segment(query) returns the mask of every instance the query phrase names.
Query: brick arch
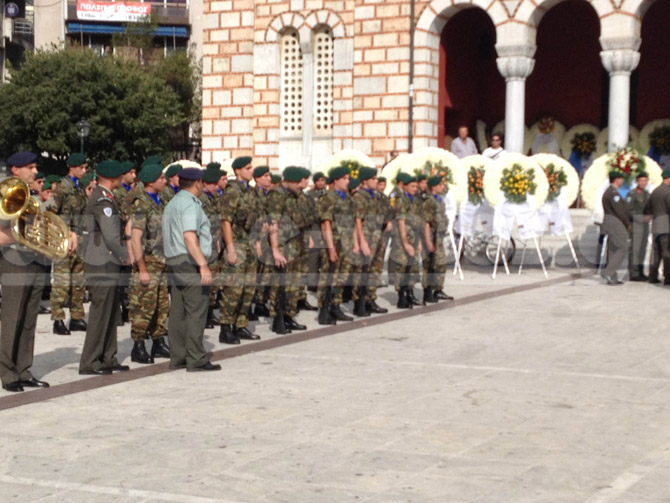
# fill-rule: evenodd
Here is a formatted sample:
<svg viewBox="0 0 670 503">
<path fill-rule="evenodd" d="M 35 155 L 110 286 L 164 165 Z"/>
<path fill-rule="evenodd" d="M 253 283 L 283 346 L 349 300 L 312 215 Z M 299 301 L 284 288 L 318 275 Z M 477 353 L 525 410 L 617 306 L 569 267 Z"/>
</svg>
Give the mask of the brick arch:
<svg viewBox="0 0 670 503">
<path fill-rule="evenodd" d="M 514 18 L 518 22 L 526 24 L 531 28 L 536 29 L 545 13 L 556 5 L 567 0 L 538 0 L 534 2 L 525 1 L 523 5 L 519 8 Z M 615 13 L 620 9 L 615 8 L 612 0 L 584 0 L 585 2 L 590 3 L 600 19 Z"/>
<path fill-rule="evenodd" d="M 277 16 L 271 21 L 266 30 L 264 39 L 266 43 L 278 43 L 281 32 L 287 28 L 294 28 L 299 31 L 302 40 L 303 34 L 300 29 L 305 25 L 305 19 L 301 14 L 292 12 L 286 12 Z"/>
<path fill-rule="evenodd" d="M 628 7 L 641 21 L 644 17 L 644 16 L 653 3 L 660 0 L 633 0 L 628 3 Z"/>
<path fill-rule="evenodd" d="M 329 10 L 318 10 L 310 13 L 305 20 L 305 24 L 309 31 L 311 31 L 316 27 L 320 25 L 326 25 L 332 30 L 334 38 L 339 39 L 347 37 L 346 26 L 337 14 Z"/>
</svg>

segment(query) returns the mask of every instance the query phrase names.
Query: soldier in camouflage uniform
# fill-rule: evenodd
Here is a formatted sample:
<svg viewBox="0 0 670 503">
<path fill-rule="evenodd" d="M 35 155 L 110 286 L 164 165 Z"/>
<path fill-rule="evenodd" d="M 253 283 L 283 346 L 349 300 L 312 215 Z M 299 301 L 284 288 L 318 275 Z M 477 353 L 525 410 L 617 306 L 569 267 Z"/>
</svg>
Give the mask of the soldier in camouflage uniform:
<svg viewBox="0 0 670 503">
<path fill-rule="evenodd" d="M 135 165 L 130 160 L 119 163 L 122 173 L 121 185 L 112 192 L 119 207 L 120 217 L 124 224 L 122 237 L 125 241 L 129 241 L 131 232 L 130 213 L 131 193 L 136 177 Z M 132 267 L 124 265 L 121 268 L 120 284 L 121 312 L 121 325 L 129 320 L 130 301 L 129 296 L 129 277 L 132 271 Z M 131 263 L 134 262 L 134 257 L 131 257 Z"/>
<path fill-rule="evenodd" d="M 358 252 L 354 229 L 354 220 L 353 209 L 348 192 L 349 180 L 349 170 L 345 167 L 341 166 L 333 169 L 329 173 L 333 187 L 317 202 L 317 212 L 327 252 L 327 261 L 322 265 L 317 294 L 320 309 L 325 309 L 327 288 L 332 285 L 332 302 L 329 308 L 329 314 L 337 321 L 352 321 L 353 319 L 343 313 L 340 306 L 342 302 L 343 288 L 353 269 L 353 256 Z"/>
<path fill-rule="evenodd" d="M 256 192 L 248 186 L 253 174 L 250 157 L 236 158 L 233 164 L 236 180 L 227 186 L 223 196 L 222 209 L 222 225 L 224 248 L 222 263 L 222 271 L 224 283 L 220 312 L 220 342 L 228 344 L 239 344 L 240 339 L 259 340 L 259 336 L 251 333 L 247 327 L 249 323 L 248 315 L 255 289 L 256 257 L 251 248 L 251 234 L 255 227 L 257 218 L 261 217 L 262 208 Z"/>
<path fill-rule="evenodd" d="M 365 303 L 360 305 L 363 309 L 355 309 L 354 313 L 358 316 L 367 316 L 371 313 L 385 313 L 389 311 L 376 305 L 376 296 L 377 276 L 372 274 L 372 266 L 382 234 L 386 213 L 377 190 L 377 169 L 364 167 L 360 171 L 361 188 L 352 198 L 354 209 L 356 231 L 360 250 L 359 259 L 355 267 L 353 297 L 356 307 L 359 307 L 358 300 Z M 361 286 L 365 287 L 367 291 L 365 299 L 361 300 L 360 295 Z"/>
<path fill-rule="evenodd" d="M 71 331 L 86 331 L 87 325 L 84 319 L 85 314 L 83 305 L 85 293 L 84 263 L 81 256 L 82 251 L 77 251 L 60 260 L 53 261 L 53 283 L 50 296 L 51 316 L 53 322 L 53 332 L 60 335 L 69 335 Z M 85 175 L 87 167 L 85 156 L 79 153 L 69 155 L 67 162 L 69 172 L 53 190 L 49 210 L 60 216 L 78 236 L 78 240 L 81 241 L 83 226 L 83 216 L 86 210 L 87 198 L 79 185 L 79 179 Z M 64 322 L 65 318 L 64 303 L 69 297 L 71 318 L 68 329 Z"/>
<path fill-rule="evenodd" d="M 130 310 L 131 334 L 134 344 L 131 354 L 131 361 L 145 364 L 152 363 L 156 357 L 170 358 L 170 353 L 165 337 L 167 333 L 166 327 L 169 304 L 166 264 L 163 252 L 162 225 L 163 208 L 158 195 L 167 182 L 162 175 L 162 167 L 157 164 L 145 164 L 138 177 L 143 184 L 143 191 L 132 191 L 133 196 L 130 202 L 131 244 L 135 261 L 130 282 Z M 147 353 L 145 343 L 149 338 L 153 339 L 151 353 Z"/>
<path fill-rule="evenodd" d="M 647 173 L 640 173 L 636 178 L 637 186 L 628 193 L 626 200 L 629 216 L 632 226 L 629 234 L 631 241 L 631 245 L 629 249 L 629 281 L 648 281 L 649 277 L 644 274 L 644 264 L 647 248 L 650 226 L 651 216 L 649 215 L 650 209 L 650 201 L 651 195 L 646 189 L 648 182 L 648 177 Z"/>
<path fill-rule="evenodd" d="M 258 232 L 254 234 L 254 253 L 257 259 L 256 274 L 256 284 L 252 302 L 254 306 L 249 320 L 256 320 L 271 315 L 266 303 L 270 300 L 270 280 L 274 269 L 271 248 L 268 238 L 269 220 L 258 220 L 257 225 Z M 272 177 L 268 166 L 259 166 L 252 171 L 255 184 L 254 190 L 261 205 L 261 212 L 264 216 L 268 213 L 267 209 L 268 197 L 272 189 Z"/>
<path fill-rule="evenodd" d="M 442 177 L 438 176 L 428 178 L 428 183 L 431 193 L 424 201 L 421 208 L 422 217 L 425 222 L 424 227 L 424 237 L 425 247 L 422 261 L 423 267 L 422 283 L 424 290 L 423 303 L 436 302 L 440 300 L 453 300 L 453 298 L 444 293 L 443 288 L 447 266 L 447 260 L 444 242 L 448 227 L 445 204 L 443 196 L 446 186 Z"/>
<path fill-rule="evenodd" d="M 181 170 L 182 166 L 178 164 L 172 164 L 166 170 L 163 176 L 167 179 L 167 184 L 160 193 L 160 198 L 164 208 L 170 200 L 179 192 L 179 179 L 178 174 Z"/>
<path fill-rule="evenodd" d="M 402 308 L 410 308 L 421 303 L 414 300 L 411 292 L 418 276 L 418 262 L 421 251 L 421 239 L 423 232 L 423 224 L 420 213 L 420 207 L 417 201 L 418 197 L 418 188 L 416 178 L 406 173 L 401 173 L 398 180 L 402 183 L 403 191 L 397 191 L 393 202 L 394 216 L 395 220 L 391 248 L 390 262 L 389 267 L 394 269 L 394 285 L 399 297 L 397 307 Z"/>
<path fill-rule="evenodd" d="M 383 229 L 379 240 L 376 247 L 370 268 L 371 276 L 371 294 L 376 300 L 376 291 L 379 286 L 382 286 L 382 275 L 385 258 L 389 240 L 393 227 L 393 211 L 390 204 L 390 198 L 385 193 L 387 181 L 385 177 L 378 177 L 377 193 L 376 195 L 379 207 L 379 211 L 383 214 Z M 372 312 L 376 312 L 373 308 Z"/>
<path fill-rule="evenodd" d="M 298 167 L 290 166 L 283 171 L 284 181 L 268 195 L 267 207 L 270 220 L 270 240 L 273 258 L 276 269 L 273 275 L 272 287 L 270 297 L 270 315 L 273 319 L 277 314 L 277 305 L 279 289 L 283 286 L 285 302 L 283 314 L 285 327 L 289 330 L 305 330 L 307 326 L 297 323 L 294 319 L 298 312 L 301 265 L 300 261 L 305 247 L 304 234 L 311 226 L 314 218 L 310 207 L 302 197 L 301 182 L 309 173 Z"/>
<path fill-rule="evenodd" d="M 209 267 L 213 278 L 216 278 L 215 283 L 219 286 L 220 281 L 219 274 L 219 258 L 222 247 L 221 216 L 221 199 L 218 195 L 217 190 L 219 181 L 222 175 L 219 163 L 209 163 L 205 171 L 203 177 L 203 191 L 199 198 L 202 203 L 202 208 L 205 214 L 209 218 L 212 240 L 212 255 L 210 259 Z M 206 324 L 206 328 L 214 328 L 214 326 L 219 324 L 219 319 L 215 317 L 214 311 L 217 307 L 217 300 L 218 288 L 210 288 L 209 306 Z"/>
<path fill-rule="evenodd" d="M 323 240 L 318 220 L 315 218 L 315 223 L 309 233 L 313 240 L 313 247 L 309 250 L 307 284 L 309 290 L 315 292 L 318 281 L 319 272 L 322 263 L 320 258 L 325 257 Z M 314 184 L 313 188 L 306 193 L 312 203 L 314 210 L 314 214 L 316 214 L 316 207 L 319 199 L 325 195 L 327 191 L 325 175 L 321 172 L 315 172 L 312 178 Z"/>
<path fill-rule="evenodd" d="M 299 275 L 298 306 L 298 310 L 317 311 L 318 307 L 311 305 L 307 299 L 307 287 L 310 263 L 309 263 L 311 250 L 315 249 L 315 244 L 316 240 L 313 235 L 320 235 L 320 232 L 316 232 L 315 229 L 318 223 L 315 217 L 316 213 L 316 207 L 313 200 L 304 191 L 308 186 L 311 173 L 306 168 L 301 168 L 303 177 L 301 180 L 298 194 L 300 206 L 306 209 L 307 214 L 312 215 L 312 223 L 309 228 L 304 230 L 303 237 L 304 241 L 300 256 L 296 265 Z"/>
</svg>

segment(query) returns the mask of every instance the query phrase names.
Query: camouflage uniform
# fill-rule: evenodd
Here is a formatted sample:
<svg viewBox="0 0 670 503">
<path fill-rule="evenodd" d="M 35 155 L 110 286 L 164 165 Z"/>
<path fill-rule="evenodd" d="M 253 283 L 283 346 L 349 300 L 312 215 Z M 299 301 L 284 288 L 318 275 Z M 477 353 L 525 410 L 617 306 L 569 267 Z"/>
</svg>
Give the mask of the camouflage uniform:
<svg viewBox="0 0 670 503">
<path fill-rule="evenodd" d="M 311 211 L 311 207 L 307 205 L 302 192 L 292 192 L 280 185 L 268 195 L 267 207 L 269 217 L 278 225 L 278 243 L 279 249 L 287 259 L 287 263 L 284 274 L 284 288 L 286 301 L 285 314 L 291 317 L 296 316 L 299 296 L 301 269 L 301 260 L 305 250 L 303 233 L 313 224 L 313 215 Z M 280 273 L 275 269 L 270 296 L 270 317 L 276 316 L 276 302 L 281 279 Z"/>
<path fill-rule="evenodd" d="M 270 284 L 274 270 L 274 261 L 268 239 L 267 232 L 263 231 L 262 233 L 258 232 L 254 234 L 253 251 L 256 256 L 255 242 L 260 239 L 261 247 L 261 255 L 257 256 L 256 277 L 255 289 L 253 299 L 253 303 L 265 305 L 270 299 Z M 265 192 L 262 188 L 256 186 L 255 189 L 258 201 L 262 208 L 261 212 L 264 216 L 268 214 L 268 206 L 269 196 L 272 191 Z M 268 221 L 266 218 L 261 221 L 257 221 L 257 232 L 261 228 L 263 223 Z"/>
<path fill-rule="evenodd" d="M 311 288 L 317 288 L 319 272 L 323 263 L 328 263 L 323 261 L 325 247 L 319 225 L 318 217 L 315 221 L 309 233 L 313 240 L 313 247 L 308 251 L 307 280 L 307 285 Z M 327 193 L 327 189 L 312 189 L 306 193 L 312 204 L 314 215 L 316 215 L 316 209 L 319 199 Z"/>
<path fill-rule="evenodd" d="M 130 206 L 132 202 L 131 193 L 134 189 L 124 184 L 120 187 L 112 191 L 119 208 L 119 215 L 123 223 L 122 230 L 122 239 L 126 240 L 127 236 L 125 233 L 126 229 L 126 225 L 130 218 Z M 125 316 L 129 314 L 130 310 L 133 309 L 129 293 L 129 276 L 132 275 L 133 266 L 121 265 L 120 286 L 119 286 L 122 309 L 122 313 L 123 319 L 121 325 L 126 320 Z M 139 192 L 135 191 L 133 194 L 134 197 Z"/>
<path fill-rule="evenodd" d="M 51 319 L 55 321 L 66 319 L 63 305 L 68 297 L 70 301 L 70 312 L 72 320 L 83 320 L 85 314 L 83 305 L 85 294 L 84 263 L 81 257 L 82 248 L 63 259 L 53 262 L 53 283 L 50 297 L 51 311 L 52 309 Z M 49 210 L 59 215 L 69 226 L 70 230 L 76 233 L 80 242 L 82 241 L 83 219 L 87 203 L 87 198 L 84 192 L 70 176 L 63 177 L 52 194 L 53 202 Z"/>
<path fill-rule="evenodd" d="M 394 216 L 395 220 L 391 246 L 391 252 L 389 268 L 393 268 L 395 290 L 399 292 L 404 280 L 410 288 L 418 279 L 419 269 L 418 264 L 419 258 L 418 247 L 421 242 L 421 234 L 423 230 L 423 222 L 420 213 L 420 206 L 418 194 L 412 198 L 404 192 L 397 192 L 393 202 Z M 416 252 L 414 257 L 410 257 L 403 247 L 398 226 L 398 220 L 404 220 L 406 224 L 407 242 L 414 247 Z M 407 267 L 410 263 L 411 258 L 411 267 L 409 273 L 409 277 L 405 277 Z"/>
<path fill-rule="evenodd" d="M 200 197 L 202 204 L 202 208 L 209 220 L 212 239 L 212 256 L 210 259 L 209 267 L 214 281 L 210 288 L 209 307 L 216 308 L 216 300 L 220 285 L 221 280 L 219 276 L 220 269 L 219 256 L 218 252 L 221 246 L 222 238 L 220 204 L 221 199 L 216 193 L 212 194 L 203 191 Z"/>
<path fill-rule="evenodd" d="M 174 187 L 168 184 L 163 188 L 159 194 L 160 201 L 163 209 L 171 199 L 175 196 L 178 191 L 179 193 L 179 187 Z"/>
<path fill-rule="evenodd" d="M 377 192 L 375 196 L 378 206 L 378 210 L 382 216 L 383 221 L 382 226 L 384 230 L 380 233 L 380 237 L 373 252 L 374 253 L 370 267 L 370 285 L 369 289 L 372 300 L 377 299 L 376 291 L 382 282 L 381 277 L 387 248 L 389 239 L 389 233 L 385 231 L 387 224 L 393 220 L 393 212 L 390 203 L 390 198 L 381 192 Z"/>
<path fill-rule="evenodd" d="M 139 272 L 137 265 L 133 267 L 130 283 L 130 307 L 129 318 L 131 322 L 131 336 L 134 341 L 142 341 L 149 338 L 155 339 L 167 335 L 166 325 L 169 308 L 169 302 L 166 265 L 163 250 L 162 223 L 163 207 L 159 205 L 145 192 L 139 193 L 133 192 L 133 197 L 129 207 L 132 229 L 140 229 L 143 233 L 142 239 L 143 255 L 147 270 L 150 275 L 150 281 L 148 285 L 142 285 L 139 280 Z"/>
<path fill-rule="evenodd" d="M 352 198 L 352 202 L 354 209 L 354 217 L 362 219 L 364 237 L 368 244 L 371 250 L 371 257 L 364 257 L 362 250 L 356 262 L 354 270 L 354 283 L 353 296 L 354 300 L 358 300 L 359 288 L 364 281 L 369 289 L 365 301 L 372 301 L 376 299 L 376 288 L 372 290 L 373 284 L 370 272 L 372 265 L 372 261 L 381 237 L 385 216 L 380 202 L 379 193 L 375 191 L 364 189 L 360 189 Z M 363 268 L 367 262 L 368 268 L 368 273 L 367 278 L 363 278 Z"/>
<path fill-rule="evenodd" d="M 309 225 L 303 229 L 303 244 L 300 256 L 298 259 L 296 266 L 299 275 L 298 292 L 298 300 L 307 300 L 307 282 L 310 264 L 310 258 L 309 237 L 311 237 L 316 247 L 316 241 L 312 235 L 315 234 L 313 231 L 316 220 L 314 216 L 316 212 L 315 201 L 302 191 L 297 193 L 300 207 L 309 218 Z"/>
<path fill-rule="evenodd" d="M 444 239 L 447 233 L 448 223 L 446 212 L 445 203 L 441 195 L 430 195 L 424 201 L 422 205 L 421 212 L 423 220 L 430 225 L 433 241 L 435 247 L 434 258 L 434 267 L 433 274 L 429 276 L 430 262 L 430 253 L 424 247 L 422 260 L 423 270 L 422 285 L 424 289 L 429 288 L 433 288 L 437 290 L 442 290 L 444 283 L 447 266 L 447 259 L 444 244 Z"/>
<path fill-rule="evenodd" d="M 249 187 L 247 183 L 237 181 L 228 185 L 223 195 L 221 219 L 231 223 L 235 251 L 237 255 L 237 262 L 233 265 L 229 264 L 226 258 L 228 252 L 225 249 L 221 261 L 223 280 L 223 293 L 220 309 L 220 324 L 225 325 L 232 325 L 238 329 L 248 327 L 248 314 L 255 289 L 256 257 L 251 248 L 251 234 L 255 228 L 256 220 L 261 217 L 262 207 L 261 203 L 256 192 Z"/>
<path fill-rule="evenodd" d="M 332 226 L 333 242 L 337 250 L 339 257 L 333 272 L 333 302 L 336 307 L 342 303 L 343 288 L 349 279 L 353 269 L 354 214 L 350 196 L 346 193 L 341 193 L 334 190 L 328 192 L 317 202 L 317 215 L 320 222 L 330 221 Z M 326 251 L 325 260 L 322 264 L 317 293 L 319 307 L 322 308 L 327 286 L 330 263 Z"/>
</svg>

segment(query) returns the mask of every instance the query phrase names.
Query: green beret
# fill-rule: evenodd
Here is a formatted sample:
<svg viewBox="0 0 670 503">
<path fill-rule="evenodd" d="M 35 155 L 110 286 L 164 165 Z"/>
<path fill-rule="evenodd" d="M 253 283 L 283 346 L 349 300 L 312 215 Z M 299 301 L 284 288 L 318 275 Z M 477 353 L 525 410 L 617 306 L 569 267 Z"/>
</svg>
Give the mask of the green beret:
<svg viewBox="0 0 670 503">
<path fill-rule="evenodd" d="M 125 174 L 135 168 L 135 164 L 131 161 L 124 161 L 120 163 L 119 163 L 121 170 L 122 168 L 122 173 L 120 174 Z"/>
<path fill-rule="evenodd" d="M 280 175 L 274 174 L 272 174 L 271 177 L 271 183 L 276 184 L 277 184 L 281 183 L 282 179 Z"/>
<path fill-rule="evenodd" d="M 385 182 L 387 181 L 386 177 L 382 176 L 379 176 L 378 178 L 378 182 Z"/>
<path fill-rule="evenodd" d="M 359 177 L 361 181 L 364 181 L 372 178 L 376 176 L 378 171 L 374 168 L 364 167 L 360 169 L 359 173 Z"/>
<path fill-rule="evenodd" d="M 92 172 L 88 172 L 79 180 L 79 184 L 82 188 L 86 188 L 95 178 L 95 174 Z"/>
<path fill-rule="evenodd" d="M 418 181 L 416 177 L 416 176 L 409 175 L 406 177 L 406 181 L 403 183 L 407 184 Z"/>
<path fill-rule="evenodd" d="M 162 173 L 162 166 L 159 164 L 145 164 L 141 169 L 137 176 L 140 181 L 144 183 L 151 183 L 155 181 L 159 178 Z"/>
<path fill-rule="evenodd" d="M 216 168 L 207 168 L 204 173 L 203 180 L 206 183 L 218 183 L 222 175 L 221 169 Z"/>
<path fill-rule="evenodd" d="M 84 154 L 82 153 L 72 153 L 68 158 L 66 161 L 66 165 L 69 167 L 75 167 L 80 166 L 86 163 L 86 158 Z"/>
<path fill-rule="evenodd" d="M 161 165 L 162 163 L 162 157 L 158 155 L 154 155 L 147 157 L 142 163 L 142 168 L 146 165 L 152 164 L 156 164 Z"/>
<path fill-rule="evenodd" d="M 302 174 L 302 178 L 300 179 L 305 179 L 310 177 L 311 175 L 311 171 L 305 168 L 301 167 L 298 169 L 300 169 Z"/>
<path fill-rule="evenodd" d="M 242 157 L 240 157 L 235 159 L 232 164 L 232 168 L 235 170 L 242 168 L 243 168 L 248 165 L 252 162 L 252 157 L 246 156 Z"/>
<path fill-rule="evenodd" d="M 423 173 L 416 175 L 416 178 L 418 182 L 425 180 L 427 180 L 427 176 Z"/>
<path fill-rule="evenodd" d="M 636 179 L 643 178 L 648 178 L 649 176 L 647 172 L 640 172 L 636 177 Z"/>
<path fill-rule="evenodd" d="M 45 183 L 48 182 L 51 184 L 55 183 L 61 180 L 62 176 L 61 175 L 53 174 L 49 174 L 51 175 L 47 175 L 45 179 Z"/>
<path fill-rule="evenodd" d="M 207 164 L 206 169 L 219 169 L 221 168 L 221 164 L 217 162 L 211 162 Z"/>
<path fill-rule="evenodd" d="M 104 160 L 97 164 L 96 169 L 96 173 L 100 176 L 108 178 L 115 178 L 120 176 L 125 173 L 125 172 L 121 166 L 117 161 L 113 160 Z"/>
<path fill-rule="evenodd" d="M 336 180 L 341 178 L 347 175 L 349 175 L 349 169 L 345 166 L 337 166 L 339 167 L 332 168 L 329 173 L 329 177 L 333 180 Z"/>
<path fill-rule="evenodd" d="M 409 174 L 404 172 L 399 172 L 396 178 L 397 182 L 400 182 L 404 184 L 409 183 L 408 180 L 413 177 Z"/>
<path fill-rule="evenodd" d="M 42 179 L 46 178 L 45 177 L 44 173 L 40 171 L 38 171 L 38 172 L 35 176 L 35 180 Z"/>
<path fill-rule="evenodd" d="M 300 182 L 304 178 L 303 173 L 301 169 L 295 166 L 289 166 L 284 169 L 283 174 L 283 180 L 290 182 Z"/>
<path fill-rule="evenodd" d="M 428 186 L 430 187 L 434 187 L 436 186 L 444 180 L 441 176 L 432 176 L 427 179 L 428 181 Z"/>
<path fill-rule="evenodd" d="M 176 175 L 182 170 L 182 166 L 179 164 L 174 164 L 169 166 L 165 172 L 165 177 L 168 179 Z"/>
<path fill-rule="evenodd" d="M 665 179 L 670 178 L 670 169 L 664 169 L 662 173 L 662 178 Z"/>
<path fill-rule="evenodd" d="M 328 185 L 332 184 L 332 180 L 333 181 L 331 177 L 326 177 L 326 184 Z"/>
<path fill-rule="evenodd" d="M 257 166 L 253 171 L 253 178 L 257 178 L 264 175 L 269 172 L 269 167 L 267 166 Z"/>
<path fill-rule="evenodd" d="M 350 178 L 349 181 L 349 190 L 353 190 L 354 189 L 360 185 L 361 181 L 359 178 Z"/>
<path fill-rule="evenodd" d="M 609 178 L 611 179 L 624 178 L 624 174 L 622 172 L 614 170 L 613 170 L 609 172 Z"/>
<path fill-rule="evenodd" d="M 322 178 L 325 178 L 325 176 L 323 172 L 317 171 L 319 172 L 314 173 L 313 177 L 312 178 L 314 182 Z"/>
</svg>

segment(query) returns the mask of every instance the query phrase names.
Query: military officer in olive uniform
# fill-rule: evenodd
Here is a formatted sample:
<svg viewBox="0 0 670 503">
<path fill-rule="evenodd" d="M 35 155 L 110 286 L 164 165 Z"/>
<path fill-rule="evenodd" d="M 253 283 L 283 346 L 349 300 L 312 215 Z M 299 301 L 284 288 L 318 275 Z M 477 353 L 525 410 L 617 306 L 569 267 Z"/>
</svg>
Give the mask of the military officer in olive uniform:
<svg viewBox="0 0 670 503">
<path fill-rule="evenodd" d="M 441 176 L 428 177 L 427 183 L 430 193 L 421 205 L 422 218 L 425 222 L 423 236 L 425 245 L 422 261 L 423 268 L 422 283 L 424 290 L 424 304 L 428 302 L 436 302 L 440 300 L 454 300 L 451 296 L 444 293 L 443 288 L 447 266 L 447 259 L 444 244 L 444 239 L 448 230 L 448 221 L 443 196 L 446 186 L 444 180 Z"/>
<path fill-rule="evenodd" d="M 654 284 L 660 282 L 658 278 L 658 272 L 661 261 L 663 261 L 664 277 L 664 285 L 670 285 L 670 169 L 665 169 L 662 174 L 663 180 L 661 185 L 652 192 L 649 205 L 649 210 L 652 215 L 653 260 L 650 266 L 649 282 Z"/>
<path fill-rule="evenodd" d="M 99 163 L 96 168 L 98 183 L 87 203 L 85 226 L 85 235 L 86 247 L 84 256 L 86 280 L 91 296 L 89 323 L 86 334 L 79 367 L 79 374 L 109 374 L 113 371 L 128 371 L 128 366 L 120 365 L 116 357 L 117 349 L 117 320 L 120 306 L 119 285 L 122 265 L 128 265 L 129 257 L 128 242 L 123 240 L 123 224 L 118 203 L 113 194 L 114 189 L 119 188 L 124 170 L 117 161 L 106 160 Z"/>
<path fill-rule="evenodd" d="M 609 285 L 623 284 L 617 277 L 617 270 L 627 255 L 627 241 L 631 226 L 625 201 L 621 196 L 618 189 L 623 185 L 624 177 L 623 172 L 611 171 L 609 175 L 610 185 L 603 195 L 602 200 L 604 212 L 603 231 L 608 237 L 608 259 L 606 267 L 602 270 L 602 275 Z"/>
<path fill-rule="evenodd" d="M 153 363 L 156 357 L 169 358 L 170 353 L 165 336 L 167 335 L 167 318 L 169 307 L 169 298 L 167 282 L 167 271 L 163 249 L 162 228 L 163 208 L 158 195 L 167 182 L 162 175 L 162 167 L 157 164 L 145 164 L 137 176 L 144 186 L 142 191 L 133 191 L 130 205 L 131 233 L 131 245 L 135 262 L 130 281 L 130 310 L 131 334 L 134 344 L 131 354 L 132 361 L 144 364 Z M 146 351 L 145 341 L 152 339 L 151 354 Z"/>
<path fill-rule="evenodd" d="M 249 320 L 249 311 L 255 289 L 256 257 L 251 248 L 250 237 L 262 209 L 256 193 L 248 186 L 253 174 L 250 157 L 236 158 L 232 165 L 237 179 L 227 186 L 222 199 L 222 226 L 224 246 L 222 271 L 224 283 L 220 313 L 220 342 L 230 344 L 238 344 L 240 339 L 259 340 L 259 336 L 250 332 L 248 328 Z"/>
<path fill-rule="evenodd" d="M 87 326 L 84 320 L 84 302 L 85 294 L 84 263 L 79 253 L 75 252 L 64 259 L 54 261 L 53 268 L 53 282 L 50 295 L 51 317 L 53 321 L 53 332 L 60 335 L 69 335 L 71 331 L 86 331 Z M 68 175 L 62 178 L 60 183 L 52 190 L 52 201 L 49 210 L 58 215 L 67 223 L 71 231 L 75 232 L 81 241 L 83 217 L 88 199 L 80 185 L 80 179 L 86 174 L 87 166 L 85 155 L 78 153 L 74 153 L 69 156 L 66 162 L 69 170 Z M 71 319 L 68 327 L 64 324 L 65 316 L 64 304 L 69 297 Z"/>
<path fill-rule="evenodd" d="M 640 173 L 636 178 L 637 186 L 629 192 L 626 198 L 626 202 L 632 227 L 630 234 L 631 244 L 629 252 L 629 277 L 630 281 L 647 281 L 648 277 L 644 273 L 644 262 L 647 248 L 649 233 L 649 223 L 651 219 L 648 206 L 650 198 L 650 194 L 646 189 L 648 182 L 648 177 L 647 173 Z"/>
</svg>

